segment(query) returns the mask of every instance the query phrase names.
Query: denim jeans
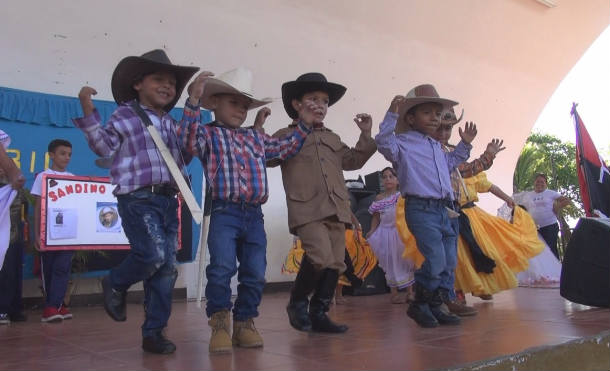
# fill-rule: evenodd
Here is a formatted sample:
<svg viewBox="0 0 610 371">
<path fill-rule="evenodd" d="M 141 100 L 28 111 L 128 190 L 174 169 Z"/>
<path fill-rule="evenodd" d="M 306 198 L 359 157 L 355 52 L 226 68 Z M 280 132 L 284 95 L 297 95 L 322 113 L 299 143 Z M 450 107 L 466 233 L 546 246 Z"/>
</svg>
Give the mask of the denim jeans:
<svg viewBox="0 0 610 371">
<path fill-rule="evenodd" d="M 446 262 L 448 274 L 444 275 L 439 286 L 448 290 L 450 300 L 456 300 L 455 285 L 455 272 L 457 265 L 457 244 L 459 236 L 459 218 L 449 218 L 451 226 L 456 236 L 455 241 L 454 248 L 446 250 Z"/>
<path fill-rule="evenodd" d="M 559 226 L 558 222 L 547 226 L 541 227 L 538 231 L 541 235 L 549 247 L 554 256 L 559 260 L 559 256 L 557 244 L 558 240 Z"/>
<path fill-rule="evenodd" d="M 42 268 L 43 284 L 45 292 L 45 306 L 59 308 L 62 306 L 70 278 L 71 273 L 72 259 L 74 251 L 70 250 L 64 250 L 60 251 L 49 251 L 41 253 Z"/>
<path fill-rule="evenodd" d="M 213 200 L 208 238 L 210 262 L 206 269 L 207 282 L 205 293 L 207 300 L 206 313 L 208 317 L 219 311 L 232 309 L 230 281 L 234 274 L 238 272 L 238 293 L 233 310 L 233 316 L 235 320 L 242 321 L 258 316 L 258 307 L 260 303 L 265 280 L 266 260 L 266 238 L 263 214 L 260 205 L 237 203 L 219 200 Z"/>
<path fill-rule="evenodd" d="M 405 206 L 405 214 L 408 227 L 415 237 L 418 249 L 426 259 L 421 267 L 414 274 L 416 282 L 428 290 L 433 291 L 440 287 L 453 289 L 452 283 L 454 278 L 455 257 L 457 253 L 456 247 L 457 235 L 453 227 L 444 204 L 435 200 L 429 200 L 413 198 L 407 198 Z M 451 288 L 446 286 L 451 283 Z M 453 267 L 448 266 L 453 263 Z"/>
<path fill-rule="evenodd" d="M 173 197 L 155 194 L 145 190 L 118 196 L 118 208 L 122 221 L 123 228 L 131 246 L 129 254 L 120 265 L 111 270 L 109 278 L 112 287 L 117 290 L 125 291 L 133 284 L 143 280 L 144 294 L 145 320 L 142 326 L 142 336 L 150 336 L 162 330 L 166 325 L 171 313 L 172 293 L 177 276 L 176 259 L 178 225 L 177 208 L 177 199 Z"/>
<path fill-rule="evenodd" d="M 22 299 L 23 254 L 23 250 L 24 244 L 21 240 L 10 244 L 6 252 L 4 263 L 0 272 L 0 314 L 5 314 L 14 315 L 22 312 L 23 308 Z"/>
</svg>

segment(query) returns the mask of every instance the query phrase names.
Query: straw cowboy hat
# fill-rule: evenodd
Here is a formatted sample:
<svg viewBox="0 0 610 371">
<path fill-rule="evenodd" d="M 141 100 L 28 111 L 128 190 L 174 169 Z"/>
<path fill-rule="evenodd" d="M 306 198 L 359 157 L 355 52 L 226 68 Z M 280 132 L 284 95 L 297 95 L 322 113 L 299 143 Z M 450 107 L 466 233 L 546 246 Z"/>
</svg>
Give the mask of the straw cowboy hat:
<svg viewBox="0 0 610 371">
<path fill-rule="evenodd" d="M 446 108 L 441 114 L 441 122 L 442 124 L 446 124 L 455 125 L 461 121 L 463 117 L 464 112 L 463 108 L 459 118 L 457 118 L 454 110 L 451 106 L 450 108 Z"/>
<path fill-rule="evenodd" d="M 320 73 L 307 73 L 300 76 L 294 81 L 285 82 L 282 86 L 282 98 L 284 107 L 290 118 L 294 119 L 298 118 L 298 114 L 292 106 L 292 99 L 298 99 L 308 92 L 319 91 L 325 91 L 329 96 L 329 106 L 331 106 L 339 100 L 343 96 L 346 91 L 346 87 L 336 83 L 328 82 L 325 76 Z"/>
<path fill-rule="evenodd" d="M 219 94 L 235 94 L 245 96 L 251 100 L 248 109 L 256 108 L 267 104 L 271 102 L 272 98 L 266 98 L 258 99 L 253 96 L 253 75 L 251 71 L 243 67 L 238 68 L 228 71 L 215 78 L 208 78 L 205 83 L 203 93 L 200 100 L 202 108 L 212 109 L 212 96 Z"/>
<path fill-rule="evenodd" d="M 137 98 L 138 94 L 133 88 L 134 83 L 146 75 L 162 71 L 166 71 L 175 74 L 176 80 L 176 97 L 164 108 L 167 113 L 173 108 L 179 99 L 186 84 L 199 69 L 199 67 L 173 65 L 164 50 L 156 49 L 139 56 L 129 56 L 121 60 L 118 64 L 113 73 L 111 81 L 112 94 L 116 103 L 119 104 L 130 101 Z"/>
<path fill-rule="evenodd" d="M 103 215 L 108 213 L 115 214 L 116 214 L 116 210 L 114 208 L 108 207 L 103 207 L 100 213 L 100 215 Z"/>
<path fill-rule="evenodd" d="M 458 104 L 458 102 L 440 97 L 433 85 L 428 84 L 424 84 L 415 87 L 408 92 L 405 97 L 406 98 L 404 104 L 400 108 L 398 121 L 399 123 L 404 121 L 404 117 L 409 110 L 417 105 L 427 103 L 439 103 L 443 105 L 443 108 L 448 108 Z"/>
</svg>

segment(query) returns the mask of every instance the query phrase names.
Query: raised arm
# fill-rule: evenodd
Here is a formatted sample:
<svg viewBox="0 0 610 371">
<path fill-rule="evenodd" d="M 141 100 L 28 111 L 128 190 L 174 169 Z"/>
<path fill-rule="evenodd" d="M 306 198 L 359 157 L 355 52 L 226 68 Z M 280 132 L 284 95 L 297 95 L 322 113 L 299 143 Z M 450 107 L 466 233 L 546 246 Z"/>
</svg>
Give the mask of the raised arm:
<svg viewBox="0 0 610 371">
<path fill-rule="evenodd" d="M 257 129 L 255 129 L 259 135 L 264 138 L 265 156 L 266 160 L 285 160 L 292 157 L 298 153 L 308 135 L 311 131 L 311 127 L 307 126 L 304 122 L 300 121 L 294 130 L 289 134 L 280 138 L 270 136 L 262 133 Z"/>
<path fill-rule="evenodd" d="M 498 139 L 493 139 L 488 145 L 485 151 L 479 158 L 474 160 L 470 162 L 466 162 L 462 163 L 458 166 L 458 170 L 463 178 L 468 178 L 472 176 L 476 175 L 482 171 L 488 170 L 492 165 L 494 160 L 497 153 L 505 149 L 505 147 L 502 147 L 503 141 Z"/>
<path fill-rule="evenodd" d="M 404 103 L 405 97 L 399 95 L 394 97 L 386 114 L 383 120 L 380 124 L 380 129 L 378 134 L 376 135 L 375 140 L 379 152 L 389 161 L 393 163 L 398 162 L 399 152 L 395 132 L 398 116 L 399 118 L 398 112 L 400 108 Z"/>
</svg>

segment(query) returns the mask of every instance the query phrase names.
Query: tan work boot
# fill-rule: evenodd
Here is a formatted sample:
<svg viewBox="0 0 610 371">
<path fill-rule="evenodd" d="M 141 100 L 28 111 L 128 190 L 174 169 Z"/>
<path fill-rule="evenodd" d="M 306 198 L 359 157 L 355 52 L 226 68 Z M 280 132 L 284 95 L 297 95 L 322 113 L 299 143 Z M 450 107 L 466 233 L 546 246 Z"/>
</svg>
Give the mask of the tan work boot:
<svg viewBox="0 0 610 371">
<path fill-rule="evenodd" d="M 464 303 L 464 304 L 460 303 L 457 299 L 452 301 L 446 301 L 444 302 L 447 306 L 450 312 L 455 314 L 461 317 L 469 316 L 473 316 L 477 314 L 479 312 L 474 307 L 468 306 Z"/>
<path fill-rule="evenodd" d="M 262 338 L 256 329 L 252 318 L 245 321 L 238 321 L 234 320 L 233 325 L 233 332 L 232 341 L 233 345 L 246 348 L 263 347 L 263 340 Z"/>
<path fill-rule="evenodd" d="M 209 353 L 230 352 L 232 349 L 232 341 L 229 333 L 230 323 L 229 311 L 223 310 L 213 314 L 208 323 L 212 329 L 212 332 L 209 344 Z"/>
</svg>

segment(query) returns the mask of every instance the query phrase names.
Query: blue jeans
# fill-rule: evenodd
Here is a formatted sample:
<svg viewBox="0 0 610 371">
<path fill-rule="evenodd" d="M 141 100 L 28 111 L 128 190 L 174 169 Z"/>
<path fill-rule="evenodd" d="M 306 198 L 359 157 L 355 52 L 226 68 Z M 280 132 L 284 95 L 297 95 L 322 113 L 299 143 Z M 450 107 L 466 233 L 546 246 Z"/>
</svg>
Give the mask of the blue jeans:
<svg viewBox="0 0 610 371">
<path fill-rule="evenodd" d="M 450 300 L 456 300 L 455 285 L 455 271 L 457 264 L 457 244 L 459 236 L 459 218 L 449 218 L 451 226 L 456 236 L 455 241 L 454 248 L 447 250 L 446 255 L 446 262 L 448 274 L 443 277 L 439 286 L 448 290 Z"/>
<path fill-rule="evenodd" d="M 60 308 L 63 303 L 71 273 L 72 258 L 74 253 L 72 250 L 64 250 L 60 251 L 49 251 L 41 253 L 42 268 L 43 284 L 45 292 L 45 306 L 50 307 Z"/>
<path fill-rule="evenodd" d="M 122 220 L 122 225 L 131 246 L 129 254 L 120 265 L 111 270 L 109 278 L 112 287 L 117 290 L 125 291 L 133 284 L 143 280 L 144 294 L 145 320 L 142 326 L 142 337 L 150 336 L 162 330 L 166 325 L 171 313 L 172 293 L 177 276 L 176 259 L 178 223 L 177 210 L 177 198 L 156 194 L 143 190 L 118 196 L 118 210 Z"/>
<path fill-rule="evenodd" d="M 233 310 L 233 316 L 235 320 L 242 321 L 258 316 L 258 307 L 260 303 L 265 280 L 266 260 L 266 246 L 267 242 L 264 227 L 264 220 L 261 206 L 257 204 L 242 204 L 218 200 L 213 200 L 208 238 L 208 246 L 210 257 L 210 263 L 206 269 L 207 282 L 205 293 L 207 299 L 206 312 L 208 317 L 222 310 L 232 310 L 230 280 L 237 271 L 239 284 L 237 289 L 238 293 Z M 239 260 L 239 268 L 235 262 Z"/>
<path fill-rule="evenodd" d="M 428 290 L 433 291 L 440 287 L 452 290 L 454 277 L 455 259 L 457 252 L 456 247 L 457 235 L 453 227 L 444 204 L 436 200 L 429 200 L 413 198 L 407 198 L 405 208 L 405 214 L 408 227 L 415 237 L 418 249 L 425 259 L 421 267 L 414 274 L 416 282 Z M 448 264 L 453 264 L 452 268 Z"/>
</svg>

